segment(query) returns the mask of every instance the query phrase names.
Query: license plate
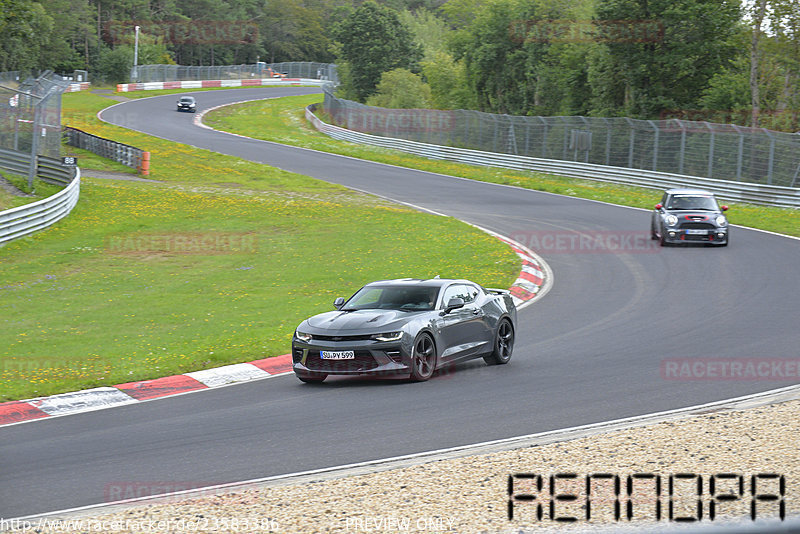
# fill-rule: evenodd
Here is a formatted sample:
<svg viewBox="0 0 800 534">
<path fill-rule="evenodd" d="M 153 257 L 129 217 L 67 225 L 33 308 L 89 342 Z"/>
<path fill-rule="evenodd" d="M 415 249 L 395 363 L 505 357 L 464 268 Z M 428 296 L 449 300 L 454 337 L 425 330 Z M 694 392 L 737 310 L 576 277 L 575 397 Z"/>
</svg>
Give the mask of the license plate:
<svg viewBox="0 0 800 534">
<path fill-rule="evenodd" d="M 699 229 L 688 229 L 686 231 L 688 235 L 707 235 L 708 231 L 707 230 Z"/>
<path fill-rule="evenodd" d="M 338 360 L 344 360 L 355 359 L 354 351 L 320 351 L 321 359 Z"/>
</svg>

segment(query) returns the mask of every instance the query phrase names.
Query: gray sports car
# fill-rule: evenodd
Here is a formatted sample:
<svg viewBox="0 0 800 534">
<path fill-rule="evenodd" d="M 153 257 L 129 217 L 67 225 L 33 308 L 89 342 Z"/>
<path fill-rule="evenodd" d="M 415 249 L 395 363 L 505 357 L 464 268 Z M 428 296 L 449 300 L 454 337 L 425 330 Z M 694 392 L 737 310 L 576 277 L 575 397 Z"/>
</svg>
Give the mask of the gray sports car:
<svg viewBox="0 0 800 534">
<path fill-rule="evenodd" d="M 480 357 L 490 365 L 509 363 L 512 354 L 516 321 L 516 306 L 507 290 L 486 289 L 468 280 L 435 279 L 401 279 L 372 282 L 363 287 L 347 300 L 339 296 L 333 303 L 336 310 L 311 317 L 299 325 L 292 339 L 293 370 L 302 382 L 322 382 L 329 375 L 405 375 L 416 382 L 429 379 L 437 368 Z"/>
</svg>

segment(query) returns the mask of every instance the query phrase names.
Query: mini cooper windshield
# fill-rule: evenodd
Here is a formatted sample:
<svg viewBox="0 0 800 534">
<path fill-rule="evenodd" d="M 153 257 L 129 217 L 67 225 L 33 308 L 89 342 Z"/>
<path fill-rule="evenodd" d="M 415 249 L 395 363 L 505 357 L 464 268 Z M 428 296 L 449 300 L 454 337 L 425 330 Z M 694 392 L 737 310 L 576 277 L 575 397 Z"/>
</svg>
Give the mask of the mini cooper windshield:
<svg viewBox="0 0 800 534">
<path fill-rule="evenodd" d="M 713 211 L 719 211 L 719 208 L 715 200 L 712 196 L 698 195 L 673 195 L 670 200 L 670 205 L 666 206 L 668 210 L 690 210 Z"/>
<path fill-rule="evenodd" d="M 436 304 L 439 287 L 410 287 L 406 286 L 399 286 L 363 287 L 339 310 L 344 311 L 351 311 L 373 309 L 409 311 L 422 311 L 433 310 Z"/>
</svg>

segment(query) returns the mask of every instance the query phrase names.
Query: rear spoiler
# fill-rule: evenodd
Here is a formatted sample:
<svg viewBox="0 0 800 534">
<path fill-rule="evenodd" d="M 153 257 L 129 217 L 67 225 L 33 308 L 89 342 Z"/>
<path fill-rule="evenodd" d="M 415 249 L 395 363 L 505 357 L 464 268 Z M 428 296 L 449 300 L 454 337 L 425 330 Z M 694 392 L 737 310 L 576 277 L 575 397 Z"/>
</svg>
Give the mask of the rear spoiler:
<svg viewBox="0 0 800 534">
<path fill-rule="evenodd" d="M 485 289 L 491 293 L 500 295 L 505 294 L 510 294 L 509 290 L 500 289 L 492 288 L 487 288 Z"/>
</svg>

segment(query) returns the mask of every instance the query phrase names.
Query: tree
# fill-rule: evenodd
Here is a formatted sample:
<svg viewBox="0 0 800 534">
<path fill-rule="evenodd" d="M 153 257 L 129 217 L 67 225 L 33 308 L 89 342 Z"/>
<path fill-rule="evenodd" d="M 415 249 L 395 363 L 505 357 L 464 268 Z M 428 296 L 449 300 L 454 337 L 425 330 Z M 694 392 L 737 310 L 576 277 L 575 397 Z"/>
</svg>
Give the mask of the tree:
<svg viewBox="0 0 800 534">
<path fill-rule="evenodd" d="M 397 12 L 369 0 L 355 10 L 337 26 L 334 33 L 336 40 L 340 43 L 341 57 L 349 66 L 349 86 L 344 89 L 355 95 L 357 100 L 362 101 L 375 92 L 382 73 L 400 67 L 416 71 L 421 52 L 418 46 L 414 45 L 409 30 L 400 22 Z"/>
<path fill-rule="evenodd" d="M 431 107 L 431 89 L 419 76 L 406 69 L 398 68 L 382 74 L 375 93 L 366 100 L 367 105 L 389 108 L 404 109 L 425 109 Z"/>
<path fill-rule="evenodd" d="M 697 109 L 700 97 L 714 75 L 730 64 L 737 54 L 731 40 L 738 30 L 740 15 L 738 4 L 732 0 L 600 0 L 597 9 L 597 17 L 600 22 L 606 21 L 610 29 L 615 21 L 628 20 L 640 24 L 656 22 L 663 25 L 663 37 L 643 39 L 643 42 L 606 35 L 609 63 L 618 67 L 617 78 L 624 86 L 622 99 L 613 103 L 612 107 L 628 115 L 643 118 L 656 118 L 664 110 Z"/>
<path fill-rule="evenodd" d="M 47 47 L 49 34 L 53 27 L 53 18 L 47 14 L 42 4 L 28 0 L 0 0 L 0 71 L 23 70 L 41 67 L 41 56 Z"/>
<path fill-rule="evenodd" d="M 431 90 L 431 103 L 435 109 L 473 109 L 478 106 L 473 91 L 469 91 L 466 68 L 463 60 L 456 62 L 449 53 L 441 51 L 436 53 L 421 63 L 423 74 Z"/>
</svg>

